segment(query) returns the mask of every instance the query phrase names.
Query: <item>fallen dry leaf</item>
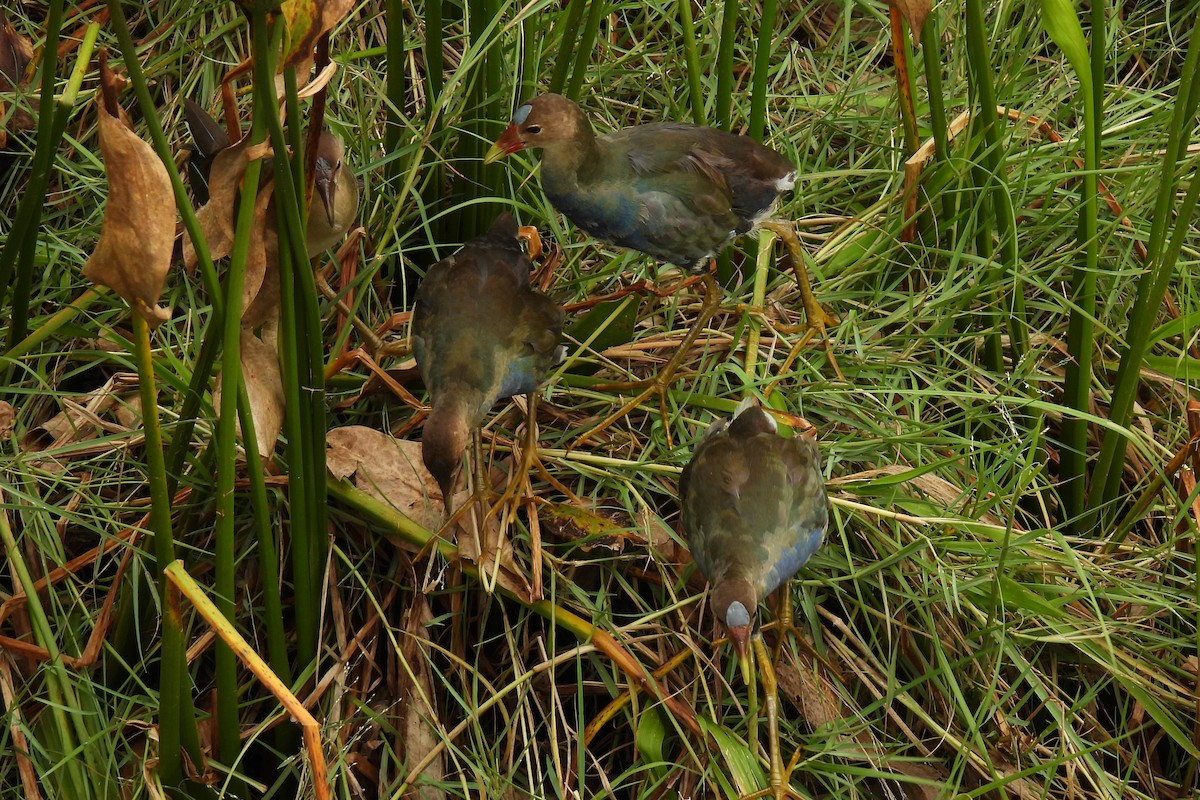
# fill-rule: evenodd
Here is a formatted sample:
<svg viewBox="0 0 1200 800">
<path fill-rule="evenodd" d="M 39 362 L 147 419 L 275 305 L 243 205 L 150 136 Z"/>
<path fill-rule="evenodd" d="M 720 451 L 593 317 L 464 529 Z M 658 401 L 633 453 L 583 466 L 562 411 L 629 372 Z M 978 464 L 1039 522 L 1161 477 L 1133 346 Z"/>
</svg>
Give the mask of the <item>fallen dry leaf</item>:
<svg viewBox="0 0 1200 800">
<path fill-rule="evenodd" d="M 278 265 L 278 236 L 276 228 L 273 198 L 273 182 L 261 188 L 257 197 L 245 274 L 242 311 L 243 325 L 254 327 L 279 317 L 280 285 Z"/>
<path fill-rule="evenodd" d="M 930 13 L 931 5 L 930 0 L 890 0 L 891 4 L 901 12 L 909 27 L 914 47 L 919 47 L 921 34 L 924 24 Z"/>
<path fill-rule="evenodd" d="M 354 477 L 355 486 L 381 500 L 429 530 L 438 530 L 444 522 L 442 499 L 435 479 L 428 472 L 422 463 L 420 442 L 398 440 L 380 431 L 364 426 L 346 426 L 328 431 L 326 458 L 327 468 L 337 478 Z"/>
<path fill-rule="evenodd" d="M 15 414 L 14 408 L 7 401 L 0 401 L 0 438 L 8 438 L 12 433 L 14 428 Z"/>
<path fill-rule="evenodd" d="M 276 442 L 283 425 L 285 401 L 277 348 L 277 328 L 274 324 L 264 326 L 258 335 L 251 327 L 243 325 L 240 336 L 239 346 L 242 377 L 245 383 L 260 457 L 267 460 L 274 452 Z M 214 406 L 220 407 L 221 383 L 219 375 L 214 392 Z"/>
<path fill-rule="evenodd" d="M 33 56 L 33 49 L 30 40 L 16 31 L 2 8 L 0 8 L 0 93 L 24 94 L 26 81 L 25 76 L 28 65 Z M 30 113 L 18 106 L 9 118 L 6 126 L 0 126 L 0 148 L 7 146 L 7 133 L 31 130 L 34 126 L 34 120 Z M 0 119 L 7 117 L 7 103 L 0 98 Z"/>
<path fill-rule="evenodd" d="M 20 449 L 25 453 L 41 453 L 66 448 L 64 453 L 55 452 L 54 457 L 36 458 L 32 461 L 40 467 L 55 472 L 62 470 L 61 461 L 71 458 L 84 458 L 137 444 L 143 440 L 141 435 L 123 437 L 116 441 L 99 442 L 93 446 L 80 447 L 78 443 L 96 439 L 105 433 L 118 434 L 132 430 L 122 420 L 129 404 L 137 401 L 138 384 L 136 373 L 116 373 L 102 386 L 84 395 L 68 396 L 61 399 L 63 410 L 43 423 L 28 430 L 20 440 Z"/>
<path fill-rule="evenodd" d="M 98 100 L 99 140 L 108 179 L 109 189 L 99 242 L 84 268 L 84 274 L 90 281 L 110 287 L 125 299 L 133 310 L 154 327 L 169 318 L 169 310 L 156 305 L 169 267 L 175 232 L 175 207 L 173 191 L 167 171 L 151 146 L 136 136 L 130 128 L 118 118 L 115 97 L 118 80 L 101 57 L 101 73 L 104 90 Z"/>
<path fill-rule="evenodd" d="M 280 71 L 287 67 L 296 67 L 312 59 L 312 53 L 318 39 L 330 30 L 348 14 L 355 4 L 352 0 L 287 0 L 280 6 L 288 33 L 288 45 L 279 66 Z"/>
<path fill-rule="evenodd" d="M 217 155 L 213 160 L 209 178 L 209 201 L 196 212 L 198 224 L 209 249 L 210 256 L 214 261 L 229 255 L 232 249 L 234 234 L 234 215 L 241 183 L 250 161 L 268 156 L 273 152 L 266 142 L 251 146 L 246 137 Z M 184 237 L 184 266 L 189 271 L 194 269 L 196 262 L 195 248 L 189 237 Z"/>
<path fill-rule="evenodd" d="M 402 677 L 399 689 L 400 723 L 397 729 L 402 739 L 396 743 L 395 752 L 402 754 L 406 764 L 412 767 L 430 757 L 430 761 L 420 774 L 413 791 L 405 795 L 425 800 L 440 800 L 448 795 L 436 787 L 445 778 L 445 762 L 444 749 L 438 747 L 442 737 L 437 730 L 439 717 L 436 690 L 429 659 L 432 646 L 427 633 L 427 625 L 434 619 L 425 596 L 419 592 L 413 594 L 412 604 L 408 610 L 403 630 L 406 635 L 402 641 L 400 652 L 409 669 L 400 671 Z"/>
</svg>

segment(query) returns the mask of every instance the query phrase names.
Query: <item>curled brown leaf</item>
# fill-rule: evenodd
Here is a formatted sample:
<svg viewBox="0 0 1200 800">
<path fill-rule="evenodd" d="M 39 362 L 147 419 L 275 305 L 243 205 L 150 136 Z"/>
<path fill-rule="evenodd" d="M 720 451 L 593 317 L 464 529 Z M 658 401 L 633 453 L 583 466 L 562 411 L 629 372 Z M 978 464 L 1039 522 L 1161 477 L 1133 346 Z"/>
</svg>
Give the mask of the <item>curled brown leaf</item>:
<svg viewBox="0 0 1200 800">
<path fill-rule="evenodd" d="M 283 59 L 280 63 L 280 69 L 287 67 L 296 67 L 310 60 L 317 40 L 345 18 L 355 4 L 352 0 L 286 0 L 281 7 L 288 32 L 288 45 Z"/>
<path fill-rule="evenodd" d="M 84 274 L 90 281 L 110 287 L 125 299 L 135 311 L 154 327 L 169 318 L 169 310 L 157 305 L 169 266 L 175 233 L 175 208 L 173 192 L 167 170 L 150 145 L 138 137 L 120 117 L 115 101 L 115 87 L 119 82 L 102 59 L 101 70 L 105 91 L 98 102 L 99 140 L 108 180 L 109 190 L 99 242 L 84 268 Z"/>
</svg>

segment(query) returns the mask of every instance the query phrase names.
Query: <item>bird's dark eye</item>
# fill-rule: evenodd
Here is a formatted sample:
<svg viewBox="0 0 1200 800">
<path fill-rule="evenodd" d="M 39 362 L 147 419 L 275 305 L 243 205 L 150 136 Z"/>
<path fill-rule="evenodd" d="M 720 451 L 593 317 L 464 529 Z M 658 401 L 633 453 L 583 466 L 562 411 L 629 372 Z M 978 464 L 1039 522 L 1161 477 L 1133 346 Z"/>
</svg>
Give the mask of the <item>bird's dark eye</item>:
<svg viewBox="0 0 1200 800">
<path fill-rule="evenodd" d="M 339 171 L 342 167 L 342 160 L 338 160 L 335 166 L 334 171 Z"/>
<path fill-rule="evenodd" d="M 525 129 L 527 133 L 535 135 L 540 134 L 541 130 L 541 126 L 535 124 L 526 127 Z"/>
</svg>

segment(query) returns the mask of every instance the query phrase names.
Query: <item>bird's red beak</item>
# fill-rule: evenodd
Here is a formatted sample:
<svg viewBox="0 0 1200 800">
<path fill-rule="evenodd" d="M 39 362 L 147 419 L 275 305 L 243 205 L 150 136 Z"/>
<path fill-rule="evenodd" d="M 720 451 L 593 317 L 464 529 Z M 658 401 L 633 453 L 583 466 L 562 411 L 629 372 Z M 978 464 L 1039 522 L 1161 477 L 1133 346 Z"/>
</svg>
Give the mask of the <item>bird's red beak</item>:
<svg viewBox="0 0 1200 800">
<path fill-rule="evenodd" d="M 525 145 L 521 140 L 517 126 L 511 122 L 504 133 L 493 145 L 485 156 L 483 162 L 485 164 L 491 164 L 513 153 L 525 149 Z"/>
<path fill-rule="evenodd" d="M 750 634 L 750 625 L 736 626 L 728 628 L 729 638 L 733 645 L 743 676 L 744 680 L 748 685 L 751 679 L 748 641 Z"/>
</svg>

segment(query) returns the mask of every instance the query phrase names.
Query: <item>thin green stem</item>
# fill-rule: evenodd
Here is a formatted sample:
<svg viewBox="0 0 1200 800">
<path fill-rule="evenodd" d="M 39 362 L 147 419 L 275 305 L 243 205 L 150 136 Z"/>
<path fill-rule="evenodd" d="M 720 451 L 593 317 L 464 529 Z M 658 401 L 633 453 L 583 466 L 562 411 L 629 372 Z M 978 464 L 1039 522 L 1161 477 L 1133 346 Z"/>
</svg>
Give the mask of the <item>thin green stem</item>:
<svg viewBox="0 0 1200 800">
<path fill-rule="evenodd" d="M 386 89 L 387 95 L 384 146 L 388 153 L 400 150 L 404 128 L 400 115 L 400 109 L 404 108 L 407 101 L 407 93 L 405 41 L 403 0 L 385 0 L 385 23 L 387 30 L 385 67 L 386 71 Z M 403 164 L 398 158 L 388 162 L 387 168 L 389 180 L 395 180 Z M 436 0 L 432 0 L 427 6 L 441 6 Z M 429 77 L 431 97 L 435 96 L 432 92 L 432 76 Z M 427 69 L 432 69 L 426 60 Z"/>
<path fill-rule="evenodd" d="M 216 603 L 221 612 L 231 623 L 235 620 L 237 575 L 235 559 L 236 543 L 236 513 L 234 489 L 238 471 L 237 425 L 238 397 L 243 388 L 241 371 L 242 299 L 246 264 L 250 241 L 262 162 L 256 159 L 250 162 L 245 172 L 236 222 L 234 244 L 225 284 L 225 314 L 222 346 L 220 407 L 217 419 L 215 450 L 217 464 L 215 544 L 215 579 Z M 239 704 L 236 656 L 226 644 L 216 645 L 217 721 L 220 758 L 227 764 L 236 763 L 241 749 Z M 256 114 L 250 132 L 250 142 L 257 144 L 263 140 L 263 124 Z M 234 778 L 228 787 L 232 794 L 243 797 L 246 792 L 245 783 Z"/>
<path fill-rule="evenodd" d="M 589 5 L 589 0 L 570 0 L 566 12 L 566 16 L 561 25 L 555 25 L 556 30 L 560 29 L 558 40 L 558 46 L 548 90 L 553 93 L 563 93 L 578 45 L 579 35 L 579 28 L 585 8 Z"/>
<path fill-rule="evenodd" d="M 705 124 L 706 115 L 701 78 L 702 74 L 693 17 L 691 0 L 679 0 L 677 6 L 681 27 L 689 93 L 689 103 L 693 122 L 700 125 Z"/>
<path fill-rule="evenodd" d="M 922 29 L 922 45 L 921 49 L 928 95 L 930 123 L 936 145 L 934 157 L 935 162 L 948 166 L 950 162 L 950 146 L 941 77 L 943 56 L 936 10 L 932 10 Z M 956 192 L 942 191 L 941 196 L 943 225 L 952 225 L 956 216 Z M 956 237 L 951 235 L 948 240 L 953 241 Z"/>
<path fill-rule="evenodd" d="M 158 412 L 158 398 L 148 322 L 137 313 L 132 313 L 132 322 L 145 441 L 148 485 L 151 499 L 149 527 L 152 534 L 156 579 L 160 598 L 164 597 L 166 582 L 163 569 L 175 560 L 171 513 L 171 497 L 168 485 Z M 164 615 L 159 710 L 159 768 L 165 787 L 179 787 L 183 779 L 181 745 L 184 740 L 183 727 L 195 727 L 195 720 L 189 693 L 182 691 L 186 675 L 186 653 L 182 632 L 172 628 L 178 621 Z"/>
<path fill-rule="evenodd" d="M 736 43 L 739 12 L 739 0 L 725 0 L 722 12 L 722 22 L 716 66 L 717 82 L 714 111 L 714 126 L 727 130 L 731 129 L 732 121 L 732 92 L 734 83 L 733 64 L 734 47 Z"/>
<path fill-rule="evenodd" d="M 12 229 L 0 253 L 0 305 L 2 305 L 9 286 L 13 286 L 6 349 L 10 349 L 26 335 L 28 328 L 29 295 L 32 287 L 34 258 L 46 190 L 56 153 L 67 125 L 71 109 L 61 107 L 53 101 L 57 76 L 57 49 L 62 21 L 63 0 L 50 0 L 41 68 L 40 107 L 43 111 L 39 116 L 36 142 L 31 174 Z"/>
<path fill-rule="evenodd" d="M 752 78 L 751 106 L 748 130 L 748 135 L 761 143 L 765 138 L 768 97 L 769 93 L 768 84 L 774 46 L 774 30 L 779 0 L 763 0 Z"/>
<path fill-rule="evenodd" d="M 1151 342 L 1155 316 L 1175 271 L 1175 267 L 1196 202 L 1190 191 L 1177 210 L 1172 210 L 1180 175 L 1179 165 L 1185 156 L 1190 132 L 1194 128 L 1200 97 L 1200 81 L 1195 78 L 1200 65 L 1200 38 L 1197 34 L 1198 26 L 1192 32 L 1176 95 L 1168 137 L 1159 172 L 1158 189 L 1147 247 L 1147 269 L 1139 280 L 1125 335 L 1127 343 L 1116 376 L 1108 414 L 1111 421 L 1121 429 L 1128 424 L 1141 381 L 1143 361 Z M 1118 495 L 1127 441 L 1121 430 L 1106 430 L 1094 470 L 1088 500 L 1089 511 L 1094 512 L 1112 503 Z M 1169 246 L 1165 245 L 1172 218 L 1177 224 Z M 1192 180 L 1192 190 L 1200 182 Z"/>
<path fill-rule="evenodd" d="M 565 96 L 574 101 L 578 101 L 593 55 L 593 50 L 599 32 L 600 22 L 603 17 L 608 4 L 605 0 L 591 0 L 584 28 L 575 50 L 575 57 L 570 79 L 565 91 Z"/>
</svg>

